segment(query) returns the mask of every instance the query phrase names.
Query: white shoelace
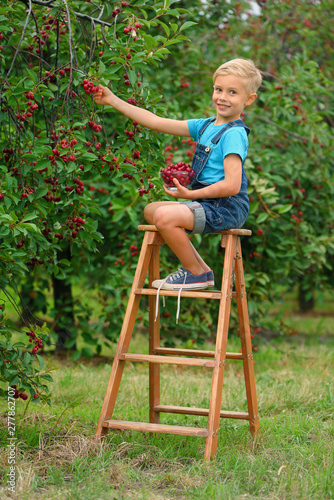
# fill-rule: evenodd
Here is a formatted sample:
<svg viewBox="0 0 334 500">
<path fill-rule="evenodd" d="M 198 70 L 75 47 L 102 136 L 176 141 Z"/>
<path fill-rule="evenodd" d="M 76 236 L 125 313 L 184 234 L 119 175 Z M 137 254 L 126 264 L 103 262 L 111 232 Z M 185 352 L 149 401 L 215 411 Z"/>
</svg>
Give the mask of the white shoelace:
<svg viewBox="0 0 334 500">
<path fill-rule="evenodd" d="M 162 281 L 158 288 L 157 292 L 156 301 L 156 308 L 155 321 L 156 321 L 158 316 L 159 310 L 160 291 L 163 286 L 169 278 L 172 282 L 174 278 L 178 278 L 183 276 L 184 274 L 183 285 L 184 285 L 186 281 L 187 275 L 187 271 L 183 271 L 180 267 L 177 271 L 170 274 L 164 279 Z M 180 301 L 182 289 L 182 286 L 181 286 L 178 293 L 178 300 L 177 309 L 176 320 L 176 324 L 178 324 L 179 315 L 180 311 Z M 163 307 L 164 305 L 165 307 L 165 302 L 163 302 Z M 164 301 L 164 295 L 163 297 L 163 301 Z"/>
</svg>

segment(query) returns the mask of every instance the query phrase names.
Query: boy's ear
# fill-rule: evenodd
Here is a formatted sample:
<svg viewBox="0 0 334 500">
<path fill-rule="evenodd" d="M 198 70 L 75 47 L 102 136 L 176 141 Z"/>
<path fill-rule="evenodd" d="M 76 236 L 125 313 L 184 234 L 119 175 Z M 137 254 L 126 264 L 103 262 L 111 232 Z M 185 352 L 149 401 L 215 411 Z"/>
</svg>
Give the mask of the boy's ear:
<svg viewBox="0 0 334 500">
<path fill-rule="evenodd" d="M 256 93 L 252 93 L 247 99 L 245 103 L 245 106 L 249 106 L 250 105 L 254 102 L 257 97 L 257 94 Z"/>
</svg>

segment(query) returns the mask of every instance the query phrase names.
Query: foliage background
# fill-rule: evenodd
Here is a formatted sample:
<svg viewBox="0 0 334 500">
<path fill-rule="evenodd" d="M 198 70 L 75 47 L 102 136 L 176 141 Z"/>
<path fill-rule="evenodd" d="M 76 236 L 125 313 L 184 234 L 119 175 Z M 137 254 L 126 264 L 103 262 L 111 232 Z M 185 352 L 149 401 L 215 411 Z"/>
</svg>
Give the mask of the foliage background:
<svg viewBox="0 0 334 500">
<path fill-rule="evenodd" d="M 311 308 L 316 295 L 332 288 L 334 243 L 333 202 L 334 198 L 332 134 L 333 118 L 332 65 L 333 51 L 330 1 L 257 1 L 146 1 L 116 2 L 63 0 L 47 1 L 9 1 L 0 5 L 0 88 L 1 92 L 0 121 L 0 214 L 1 314 L 0 367 L 2 379 L 30 393 L 33 401 L 49 400 L 46 382 L 52 379 L 44 366 L 43 357 L 27 349 L 27 342 L 13 342 L 12 333 L 23 325 L 34 347 L 39 337 L 44 349 L 72 349 L 74 360 L 101 352 L 104 345 L 111 345 L 118 337 L 141 241 L 135 228 L 143 221 L 143 205 L 162 196 L 159 169 L 168 161 L 191 159 L 194 145 L 138 127 L 111 109 L 97 109 L 83 87 L 83 79 L 109 85 L 121 97 L 164 116 L 185 119 L 212 115 L 211 103 L 212 73 L 222 62 L 235 57 L 252 58 L 265 77 L 255 105 L 243 117 L 252 131 L 247 165 L 251 211 L 247 224 L 254 236 L 243 241 L 249 303 L 253 332 L 270 328 L 283 331 L 284 325 L 268 323 L 266 309 L 277 295 L 298 286 L 301 309 Z M 164 339 L 167 344 L 201 342 L 213 336 L 215 305 L 201 313 L 194 304 L 184 301 L 182 329 L 175 330 L 174 303 L 164 313 Z M 218 283 L 221 271 L 218 237 L 195 236 L 194 241 L 214 270 Z M 24 301 L 17 308 L 23 321 L 12 323 L 5 311 L 20 296 Z M 165 249 L 162 272 L 169 271 L 177 264 Z M 139 327 L 147 323 L 146 306 L 143 302 Z M 200 313 L 200 326 L 192 321 Z M 127 32 L 138 21 L 142 26 Z"/>
</svg>

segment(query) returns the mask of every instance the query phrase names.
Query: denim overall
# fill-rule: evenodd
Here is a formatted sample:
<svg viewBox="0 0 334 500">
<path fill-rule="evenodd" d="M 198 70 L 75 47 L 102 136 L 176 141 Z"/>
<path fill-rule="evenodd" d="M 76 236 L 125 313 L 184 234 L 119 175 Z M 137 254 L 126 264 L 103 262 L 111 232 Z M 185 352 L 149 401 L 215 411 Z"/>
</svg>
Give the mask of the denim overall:
<svg viewBox="0 0 334 500">
<path fill-rule="evenodd" d="M 195 227 L 193 231 L 186 231 L 191 234 L 198 233 L 211 233 L 229 229 L 242 227 L 248 216 L 249 210 L 249 199 L 247 193 L 247 187 L 248 183 L 244 167 L 244 160 L 242 163 L 242 174 L 241 187 L 238 194 L 230 197 L 204 199 L 200 198 L 189 202 L 180 202 L 187 205 L 195 212 L 197 207 L 202 209 L 202 217 L 199 217 L 196 224 L 196 213 L 195 215 Z M 200 130 L 198 141 L 194 155 L 192 165 L 193 170 L 195 170 L 195 177 L 191 186 L 193 190 L 200 189 L 211 184 L 199 181 L 199 177 L 207 162 L 213 148 L 216 147 L 223 134 L 232 127 L 241 126 L 245 128 L 247 135 L 251 132 L 240 118 L 229 123 L 216 134 L 211 141 L 212 148 L 200 143 L 200 139 L 205 130 L 217 118 L 213 118 L 206 122 Z M 204 209 L 205 219 L 203 214 Z"/>
</svg>

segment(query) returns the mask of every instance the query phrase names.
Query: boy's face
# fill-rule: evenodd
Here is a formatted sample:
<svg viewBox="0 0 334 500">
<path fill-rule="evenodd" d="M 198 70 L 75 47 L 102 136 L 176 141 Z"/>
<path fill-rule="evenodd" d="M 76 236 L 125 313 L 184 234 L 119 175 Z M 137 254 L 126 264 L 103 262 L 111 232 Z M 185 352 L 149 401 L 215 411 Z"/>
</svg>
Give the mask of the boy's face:
<svg viewBox="0 0 334 500">
<path fill-rule="evenodd" d="M 215 125 L 225 124 L 236 119 L 240 118 L 240 116 L 245 107 L 249 105 L 256 99 L 257 93 L 247 94 L 242 80 L 239 76 L 232 75 L 218 75 L 215 80 L 214 85 L 213 97 L 212 97 L 217 116 Z"/>
</svg>

